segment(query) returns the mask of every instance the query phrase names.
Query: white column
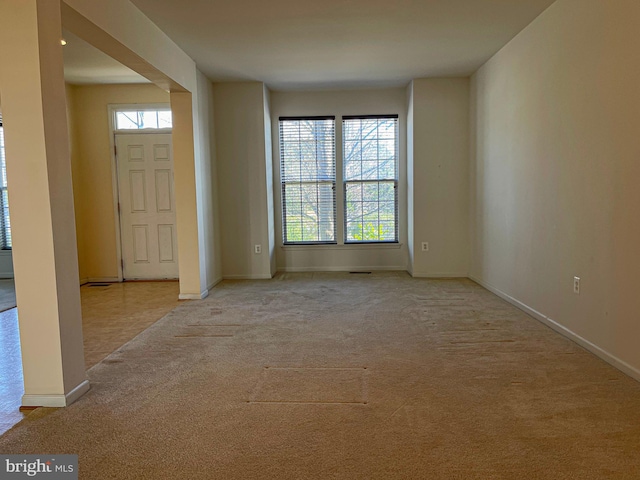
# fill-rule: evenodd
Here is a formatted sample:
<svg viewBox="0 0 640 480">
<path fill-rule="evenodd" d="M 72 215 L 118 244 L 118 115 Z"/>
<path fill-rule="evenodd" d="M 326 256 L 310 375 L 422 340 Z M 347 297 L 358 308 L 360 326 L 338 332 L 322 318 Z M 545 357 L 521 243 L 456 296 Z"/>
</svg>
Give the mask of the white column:
<svg viewBox="0 0 640 480">
<path fill-rule="evenodd" d="M 176 195 L 176 210 L 177 224 L 180 291 L 180 299 L 200 299 L 208 296 L 204 257 L 204 219 L 199 218 L 198 201 L 198 187 L 196 177 L 193 94 L 189 92 L 171 92 L 170 97 L 173 123 L 172 136 L 174 164 L 174 179 Z"/>
<path fill-rule="evenodd" d="M 64 82 L 61 37 L 60 0 L 0 0 L 0 94 L 4 124 L 10 211 L 13 242 L 13 255 L 25 388 L 23 406 L 67 406 L 89 389 L 84 363 L 76 236 Z"/>
</svg>

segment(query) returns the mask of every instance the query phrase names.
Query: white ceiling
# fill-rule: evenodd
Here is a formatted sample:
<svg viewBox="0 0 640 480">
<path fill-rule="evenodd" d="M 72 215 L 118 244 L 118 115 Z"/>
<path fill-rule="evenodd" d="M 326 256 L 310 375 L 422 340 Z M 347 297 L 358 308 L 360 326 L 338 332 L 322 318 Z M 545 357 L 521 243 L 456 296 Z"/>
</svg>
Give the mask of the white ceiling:
<svg viewBox="0 0 640 480">
<path fill-rule="evenodd" d="M 471 74 L 549 6 L 553 0 L 319 0 L 182 0 L 131 0 L 139 8 L 195 60 L 201 71 L 214 81 L 259 80 L 274 90 L 390 86 L 406 85 L 412 78 L 440 76 L 467 76 Z M 94 71 L 114 79 L 128 76 L 96 61 L 83 46 L 78 56 L 65 52 L 65 61 L 69 58 L 69 74 L 78 79 L 95 77 Z"/>
<path fill-rule="evenodd" d="M 92 84 L 118 84 L 141 83 L 150 83 L 146 79 L 68 31 L 64 30 L 63 37 L 67 42 L 63 49 L 64 61 L 64 72 L 66 82 L 77 85 Z"/>
</svg>

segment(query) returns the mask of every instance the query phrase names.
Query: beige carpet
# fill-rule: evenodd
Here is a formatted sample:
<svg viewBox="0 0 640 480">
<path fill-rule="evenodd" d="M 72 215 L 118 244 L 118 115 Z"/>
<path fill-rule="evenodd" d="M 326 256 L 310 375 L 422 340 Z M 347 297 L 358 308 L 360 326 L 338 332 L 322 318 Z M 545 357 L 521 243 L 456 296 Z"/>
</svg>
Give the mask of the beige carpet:
<svg viewBox="0 0 640 480">
<path fill-rule="evenodd" d="M 401 272 L 367 275 L 331 274 L 287 274 L 270 281 L 223 282 L 207 300 L 185 303 L 89 371 L 93 389 L 69 409 L 39 409 L 0 439 L 0 453 L 79 453 L 81 479 L 157 479 L 172 478 L 211 479 L 640 479 L 640 384 L 631 379 L 468 280 L 417 280 Z"/>
</svg>

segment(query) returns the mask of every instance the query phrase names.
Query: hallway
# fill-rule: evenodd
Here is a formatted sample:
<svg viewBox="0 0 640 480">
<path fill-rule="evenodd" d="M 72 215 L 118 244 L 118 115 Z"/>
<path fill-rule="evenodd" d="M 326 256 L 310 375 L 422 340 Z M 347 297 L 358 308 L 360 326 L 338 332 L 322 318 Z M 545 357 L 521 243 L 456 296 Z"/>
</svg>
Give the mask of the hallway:
<svg viewBox="0 0 640 480">
<path fill-rule="evenodd" d="M 85 362 L 86 369 L 90 368 L 168 313 L 180 303 L 177 299 L 179 291 L 178 282 L 131 282 L 107 284 L 88 284 L 81 287 Z M 31 410 L 23 412 L 19 411 L 23 390 L 17 309 L 13 308 L 0 313 L 0 410 L 0 436 L 29 414 Z M 11 295 L 3 288 L 2 297 Z"/>
</svg>

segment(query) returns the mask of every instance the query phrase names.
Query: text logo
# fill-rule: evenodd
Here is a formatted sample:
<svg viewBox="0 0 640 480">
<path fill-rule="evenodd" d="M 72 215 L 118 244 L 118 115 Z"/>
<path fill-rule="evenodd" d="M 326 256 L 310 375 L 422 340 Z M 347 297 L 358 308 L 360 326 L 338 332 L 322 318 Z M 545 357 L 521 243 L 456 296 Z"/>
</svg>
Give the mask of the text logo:
<svg viewBox="0 0 640 480">
<path fill-rule="evenodd" d="M 78 480 L 78 455 L 0 455 L 0 480 L 23 479 L 73 480 Z"/>
</svg>

